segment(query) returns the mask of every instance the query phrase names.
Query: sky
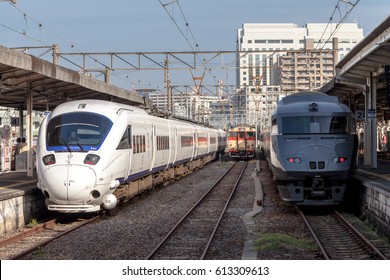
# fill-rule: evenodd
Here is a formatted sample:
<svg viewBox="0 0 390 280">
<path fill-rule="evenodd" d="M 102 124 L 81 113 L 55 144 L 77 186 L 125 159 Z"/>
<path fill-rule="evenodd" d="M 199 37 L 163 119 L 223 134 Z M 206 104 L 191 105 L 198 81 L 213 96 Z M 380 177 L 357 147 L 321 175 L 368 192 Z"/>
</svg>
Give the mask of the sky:
<svg viewBox="0 0 390 280">
<path fill-rule="evenodd" d="M 38 46 L 50 46 L 57 43 L 60 47 L 60 52 L 67 53 L 94 52 L 145 52 L 188 51 L 195 50 L 208 51 L 235 50 L 237 29 L 241 28 L 243 23 L 294 23 L 300 26 L 310 23 L 327 23 L 332 19 L 333 23 L 338 23 L 352 5 L 338 0 L 274 0 L 270 1 L 258 0 L 139 0 L 117 0 L 113 1 L 93 0 L 16 0 L 16 4 L 10 4 L 9 1 L 0 0 L 0 45 L 7 47 Z M 357 22 L 364 29 L 364 35 L 368 35 L 371 31 L 390 15 L 390 0 L 348 0 L 354 5 L 345 22 Z M 112 75 L 112 84 L 128 89 L 151 88 L 163 89 L 164 79 L 164 71 L 143 71 L 117 72 Z M 222 78 L 228 85 L 235 82 L 235 73 L 227 70 L 206 74 L 203 84 L 213 83 Z M 179 73 L 171 73 L 172 84 L 184 84 L 195 85 L 189 70 L 183 70 Z M 65 61 L 60 61 L 60 65 L 70 68 L 75 67 Z M 30 50 L 31 54 L 40 55 L 44 50 Z M 51 60 L 50 53 L 41 58 Z M 202 72 L 192 73 L 196 77 L 200 77 Z M 98 73 L 94 73 L 97 78 L 101 79 Z M 334 9 L 338 3 L 338 9 Z"/>
</svg>

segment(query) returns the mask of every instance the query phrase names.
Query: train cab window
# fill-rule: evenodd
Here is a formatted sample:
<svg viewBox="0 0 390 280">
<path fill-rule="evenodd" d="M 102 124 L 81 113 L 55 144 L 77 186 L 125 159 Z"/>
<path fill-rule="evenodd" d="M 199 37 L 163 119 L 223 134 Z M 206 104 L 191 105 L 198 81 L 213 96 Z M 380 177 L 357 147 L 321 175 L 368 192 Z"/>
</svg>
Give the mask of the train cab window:
<svg viewBox="0 0 390 280">
<path fill-rule="evenodd" d="M 119 150 L 126 149 L 130 149 L 131 147 L 131 126 L 127 126 L 127 127 L 124 133 L 123 134 L 121 139 L 116 149 Z"/>
<path fill-rule="evenodd" d="M 282 117 L 282 134 L 329 134 L 348 133 L 348 126 L 347 117 L 345 116 L 298 116 L 294 117 Z"/>
<path fill-rule="evenodd" d="M 66 151 L 80 149 L 86 151 L 91 149 L 95 150 L 99 148 L 105 139 L 112 126 L 112 122 L 104 116 L 98 114 L 86 112 L 78 112 L 76 113 L 69 113 L 57 116 L 49 121 L 46 137 L 48 148 L 49 150 Z"/>
</svg>

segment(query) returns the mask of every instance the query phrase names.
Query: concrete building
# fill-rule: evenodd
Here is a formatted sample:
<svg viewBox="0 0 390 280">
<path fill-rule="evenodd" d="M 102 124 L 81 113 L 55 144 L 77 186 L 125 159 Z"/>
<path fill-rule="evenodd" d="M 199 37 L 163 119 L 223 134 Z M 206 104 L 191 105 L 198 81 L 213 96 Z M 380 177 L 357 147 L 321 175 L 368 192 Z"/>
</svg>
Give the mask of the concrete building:
<svg viewBox="0 0 390 280">
<path fill-rule="evenodd" d="M 218 102 L 218 97 L 214 96 L 201 94 L 197 94 L 194 92 L 185 93 L 181 92 L 172 92 L 173 115 L 189 119 L 195 121 L 208 124 L 210 123 L 210 119 L 212 112 L 212 104 Z M 150 92 L 148 96 L 159 111 L 167 112 L 167 94 L 163 92 Z"/>
<path fill-rule="evenodd" d="M 356 23 L 345 23 L 341 25 L 334 24 L 310 23 L 300 27 L 292 23 L 277 23 L 271 24 L 263 23 L 249 24 L 245 23 L 237 32 L 237 50 L 241 52 L 237 60 L 237 84 L 245 93 L 247 122 L 253 126 L 257 122 L 266 127 L 269 120 L 268 116 L 280 98 L 292 92 L 307 90 L 316 90 L 333 78 L 334 65 L 348 53 L 363 37 L 363 29 Z"/>
</svg>

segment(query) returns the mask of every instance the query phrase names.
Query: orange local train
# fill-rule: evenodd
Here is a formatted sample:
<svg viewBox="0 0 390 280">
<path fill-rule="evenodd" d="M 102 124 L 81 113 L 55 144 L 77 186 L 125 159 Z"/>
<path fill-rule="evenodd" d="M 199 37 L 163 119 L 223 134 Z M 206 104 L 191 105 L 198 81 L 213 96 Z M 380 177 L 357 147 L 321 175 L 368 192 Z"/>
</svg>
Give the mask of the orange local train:
<svg viewBox="0 0 390 280">
<path fill-rule="evenodd" d="M 246 159 L 253 158 L 255 154 L 256 144 L 256 133 L 255 128 L 247 126 L 237 126 L 228 130 L 228 152 L 230 157 L 240 159 Z"/>
</svg>

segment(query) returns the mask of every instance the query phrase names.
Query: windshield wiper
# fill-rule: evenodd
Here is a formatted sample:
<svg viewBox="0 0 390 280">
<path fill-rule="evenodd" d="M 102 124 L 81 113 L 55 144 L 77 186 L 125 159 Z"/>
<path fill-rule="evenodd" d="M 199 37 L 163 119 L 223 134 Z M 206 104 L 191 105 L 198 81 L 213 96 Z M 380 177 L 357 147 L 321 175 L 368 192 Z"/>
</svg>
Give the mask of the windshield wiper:
<svg viewBox="0 0 390 280">
<path fill-rule="evenodd" d="M 61 136 L 60 140 L 61 139 L 63 143 L 66 147 L 68 149 L 69 153 L 72 153 L 72 151 L 70 147 Z"/>
<path fill-rule="evenodd" d="M 86 152 L 85 151 L 79 143 L 78 141 L 74 141 L 81 150 L 82 152 Z"/>
</svg>

